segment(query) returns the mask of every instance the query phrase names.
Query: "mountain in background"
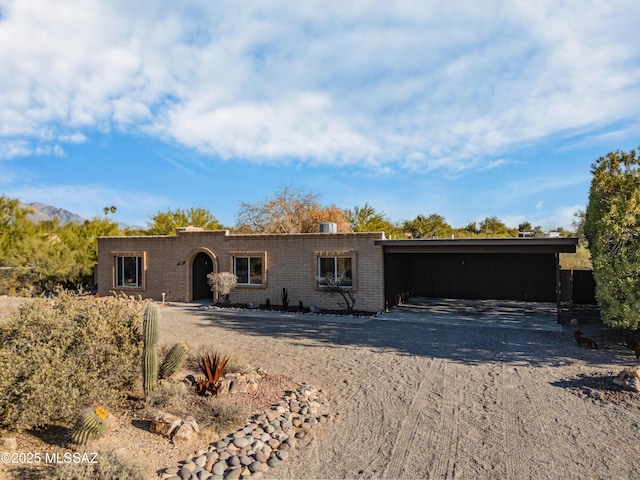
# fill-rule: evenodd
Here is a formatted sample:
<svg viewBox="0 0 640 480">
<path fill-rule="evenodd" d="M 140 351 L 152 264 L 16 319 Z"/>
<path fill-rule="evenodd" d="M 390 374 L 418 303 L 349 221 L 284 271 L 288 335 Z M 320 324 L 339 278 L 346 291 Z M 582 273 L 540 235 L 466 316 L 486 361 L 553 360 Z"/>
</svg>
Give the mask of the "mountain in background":
<svg viewBox="0 0 640 480">
<path fill-rule="evenodd" d="M 61 226 L 71 223 L 83 224 L 85 220 L 83 217 L 64 209 L 36 202 L 28 204 L 21 204 L 22 207 L 27 207 L 34 211 L 27 216 L 32 222 L 37 223 L 44 221 L 51 220 L 55 217 L 57 217 Z"/>
</svg>

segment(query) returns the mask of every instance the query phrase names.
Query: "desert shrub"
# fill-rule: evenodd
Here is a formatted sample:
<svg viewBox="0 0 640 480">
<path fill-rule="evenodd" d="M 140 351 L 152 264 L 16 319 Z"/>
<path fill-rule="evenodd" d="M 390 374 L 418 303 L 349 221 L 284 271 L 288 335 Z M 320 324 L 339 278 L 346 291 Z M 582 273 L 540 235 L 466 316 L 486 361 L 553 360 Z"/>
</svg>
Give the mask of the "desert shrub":
<svg viewBox="0 0 640 480">
<path fill-rule="evenodd" d="M 53 480 L 91 480 L 95 479 L 108 480 L 137 479 L 151 478 L 152 473 L 148 467 L 124 453 L 119 453 L 113 450 L 97 451 L 97 456 L 94 463 L 87 462 L 65 463 L 61 462 L 54 465 L 46 478 Z M 92 459 L 92 454 L 88 454 L 90 459 Z M 79 451 L 76 455 L 83 455 Z"/>
<path fill-rule="evenodd" d="M 141 335 L 140 328 L 144 303 L 122 296 L 99 299 L 62 292 L 54 299 L 38 299 L 24 304 L 7 323 L 0 325 L 0 426 L 21 430 L 52 423 L 69 423 L 82 408 L 95 403 L 115 406 L 127 395 L 140 375 Z"/>
<path fill-rule="evenodd" d="M 217 351 L 227 357 L 228 361 L 224 370 L 224 374 L 233 373 L 247 374 L 254 372 L 246 358 L 241 355 L 231 353 L 225 349 L 212 344 L 207 345 L 200 345 L 193 348 L 187 357 L 184 364 L 184 368 L 193 372 L 200 372 L 199 362 L 201 357 L 213 351 Z"/>
<path fill-rule="evenodd" d="M 145 404 L 143 412 L 145 417 L 154 418 L 160 411 L 169 412 L 182 418 L 193 417 L 197 422 L 201 430 L 201 438 L 212 441 L 240 426 L 245 422 L 250 413 L 248 409 L 242 402 L 238 402 L 236 398 L 230 397 L 197 396 L 192 388 L 181 382 L 168 381 L 160 382 Z"/>
</svg>

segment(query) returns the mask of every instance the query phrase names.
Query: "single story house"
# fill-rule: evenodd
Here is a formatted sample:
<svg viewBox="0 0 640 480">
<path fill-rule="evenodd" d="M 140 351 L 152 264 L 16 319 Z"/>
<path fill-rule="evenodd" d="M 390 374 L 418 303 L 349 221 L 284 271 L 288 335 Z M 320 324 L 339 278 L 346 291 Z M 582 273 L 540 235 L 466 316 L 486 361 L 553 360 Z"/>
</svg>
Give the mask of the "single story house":
<svg viewBox="0 0 640 480">
<path fill-rule="evenodd" d="M 382 232 L 336 233 L 330 228 L 327 233 L 286 234 L 231 234 L 227 231 L 206 231 L 200 228 L 177 228 L 176 235 L 99 237 L 98 242 L 98 262 L 96 274 L 99 295 L 104 296 L 118 291 L 158 300 L 185 302 L 213 297 L 206 276 L 213 272 L 233 272 L 237 277 L 237 286 L 231 293 L 232 303 L 281 304 L 281 293 L 286 287 L 290 305 L 317 306 L 321 308 L 337 308 L 337 299 L 317 280 L 320 275 L 340 275 L 343 287 L 350 289 L 356 299 L 355 309 L 368 311 L 382 311 L 407 295 L 450 298 L 495 299 L 559 302 L 559 252 L 576 252 L 577 238 L 424 239 L 410 240 L 387 240 Z"/>
</svg>

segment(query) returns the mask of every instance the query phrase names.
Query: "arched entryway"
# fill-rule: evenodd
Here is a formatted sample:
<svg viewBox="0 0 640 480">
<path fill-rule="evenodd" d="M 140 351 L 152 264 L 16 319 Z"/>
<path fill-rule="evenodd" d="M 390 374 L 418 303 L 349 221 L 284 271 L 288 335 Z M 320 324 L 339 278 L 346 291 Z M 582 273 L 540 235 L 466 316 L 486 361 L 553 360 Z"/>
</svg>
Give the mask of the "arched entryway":
<svg viewBox="0 0 640 480">
<path fill-rule="evenodd" d="M 206 253 L 200 251 L 193 260 L 192 269 L 192 296 L 193 300 L 198 300 L 212 298 L 212 292 L 207 281 L 207 275 L 213 272 L 214 268 L 214 263 L 211 257 Z"/>
</svg>

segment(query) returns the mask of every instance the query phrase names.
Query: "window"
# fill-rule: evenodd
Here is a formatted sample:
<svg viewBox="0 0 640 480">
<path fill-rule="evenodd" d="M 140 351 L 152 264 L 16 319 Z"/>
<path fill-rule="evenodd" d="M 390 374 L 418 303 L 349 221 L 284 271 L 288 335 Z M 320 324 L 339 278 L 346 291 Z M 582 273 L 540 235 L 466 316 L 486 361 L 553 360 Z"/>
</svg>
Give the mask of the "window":
<svg viewBox="0 0 640 480">
<path fill-rule="evenodd" d="M 142 288 L 143 256 L 115 256 L 115 286 L 119 288 Z"/>
<path fill-rule="evenodd" d="M 240 257 L 236 256 L 234 259 L 234 273 L 237 278 L 237 283 L 240 285 L 263 285 L 263 257 L 253 257 L 249 256 L 245 257 Z"/>
<path fill-rule="evenodd" d="M 339 286 L 348 287 L 352 287 L 353 283 L 352 272 L 352 257 L 337 257 L 318 257 L 318 277 L 334 279 Z"/>
</svg>

